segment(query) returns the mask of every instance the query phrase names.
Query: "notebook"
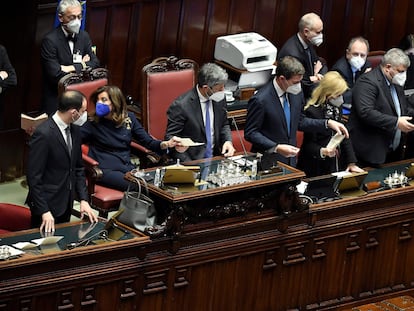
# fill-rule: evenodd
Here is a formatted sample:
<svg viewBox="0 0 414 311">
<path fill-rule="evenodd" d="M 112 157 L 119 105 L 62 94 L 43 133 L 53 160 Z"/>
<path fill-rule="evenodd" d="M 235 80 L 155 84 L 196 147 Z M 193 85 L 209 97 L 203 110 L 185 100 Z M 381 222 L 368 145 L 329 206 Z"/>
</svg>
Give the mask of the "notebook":
<svg viewBox="0 0 414 311">
<path fill-rule="evenodd" d="M 339 181 L 338 190 L 341 198 L 342 197 L 353 197 L 365 195 L 366 193 L 362 188 L 363 182 L 368 174 L 368 172 L 363 172 L 361 173 L 351 173 L 348 175 L 344 175 Z"/>
<path fill-rule="evenodd" d="M 165 167 L 165 173 L 163 177 L 163 183 L 167 184 L 170 183 L 190 183 L 194 184 L 195 181 L 198 176 L 200 171 L 200 167 L 198 166 L 193 166 L 171 165 L 173 166 L 169 166 Z"/>
</svg>

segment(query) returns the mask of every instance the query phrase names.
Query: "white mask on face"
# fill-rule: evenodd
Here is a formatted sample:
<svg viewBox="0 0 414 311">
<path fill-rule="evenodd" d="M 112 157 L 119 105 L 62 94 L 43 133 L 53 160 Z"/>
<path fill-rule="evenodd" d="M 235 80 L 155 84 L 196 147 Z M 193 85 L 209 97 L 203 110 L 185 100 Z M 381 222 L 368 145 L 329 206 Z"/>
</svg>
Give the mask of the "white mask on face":
<svg viewBox="0 0 414 311">
<path fill-rule="evenodd" d="M 392 83 L 399 85 L 403 87 L 406 81 L 407 74 L 406 71 L 403 72 L 395 74 L 392 80 Z"/>
<path fill-rule="evenodd" d="M 357 68 L 355 69 L 360 70 L 365 63 L 366 60 L 364 58 L 357 56 L 353 56 L 349 61 L 352 67 Z"/>
<path fill-rule="evenodd" d="M 85 110 L 84 113 L 82 113 L 78 119 L 73 122 L 73 124 L 80 126 L 82 126 L 87 120 L 87 113 Z"/>
<path fill-rule="evenodd" d="M 210 96 L 209 95 L 209 99 L 216 102 L 220 102 L 220 101 L 224 100 L 225 96 L 225 92 L 223 91 L 219 91 L 214 93 Z"/>
<path fill-rule="evenodd" d="M 320 46 L 323 42 L 323 35 L 324 34 L 320 33 L 310 39 L 310 41 L 313 45 L 318 46 Z"/>
<path fill-rule="evenodd" d="M 299 94 L 302 90 L 301 85 L 301 83 L 296 83 L 294 84 L 289 86 L 286 90 L 286 92 L 291 94 L 295 95 Z"/>
<path fill-rule="evenodd" d="M 344 103 L 343 96 L 342 95 L 338 96 L 339 97 L 329 99 L 329 103 L 336 107 L 339 107 Z"/>
<path fill-rule="evenodd" d="M 66 26 L 69 32 L 76 34 L 78 34 L 80 30 L 81 23 L 80 19 L 74 18 L 76 19 L 72 20 L 66 24 Z"/>
</svg>

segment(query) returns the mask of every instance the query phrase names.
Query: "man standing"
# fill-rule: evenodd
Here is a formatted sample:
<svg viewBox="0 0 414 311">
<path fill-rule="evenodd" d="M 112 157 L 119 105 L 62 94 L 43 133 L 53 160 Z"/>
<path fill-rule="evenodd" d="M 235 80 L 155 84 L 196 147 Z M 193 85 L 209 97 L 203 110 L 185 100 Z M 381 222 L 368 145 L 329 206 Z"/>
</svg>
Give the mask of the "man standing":
<svg viewBox="0 0 414 311">
<path fill-rule="evenodd" d="M 5 112 L 5 105 L 3 102 L 4 93 L 8 88 L 13 87 L 17 85 L 17 78 L 15 70 L 9 59 L 7 51 L 4 46 L 0 45 L 0 129 L 4 128 Z"/>
<path fill-rule="evenodd" d="M 332 70 L 337 71 L 345 80 L 349 88 L 343 95 L 344 102 L 343 107 L 350 109 L 352 105 L 352 89 L 356 81 L 362 74 L 367 72 L 371 70 L 371 63 L 367 59 L 367 55 L 369 51 L 369 44 L 367 40 L 362 37 L 356 37 L 351 39 L 346 50 L 346 55 L 341 57 L 335 64 L 332 68 Z"/>
<path fill-rule="evenodd" d="M 279 51 L 278 56 L 278 60 L 286 56 L 292 56 L 299 60 L 305 69 L 302 81 L 303 89 L 303 93 L 306 99 L 310 98 L 312 91 L 323 77 L 323 75 L 328 71 L 326 64 L 320 59 L 315 50 L 314 46 L 318 46 L 322 44 L 323 40 L 323 23 L 320 17 L 314 13 L 310 13 L 303 15 L 299 22 L 298 26 L 299 30 L 298 33 L 289 38 Z"/>
<path fill-rule="evenodd" d="M 41 60 L 43 72 L 43 80 L 42 111 L 51 114 L 55 112 L 57 108 L 58 86 L 59 79 L 71 72 L 79 72 L 87 67 L 94 68 L 99 67 L 99 61 L 92 49 L 92 44 L 88 33 L 80 29 L 82 16 L 82 8 L 79 0 L 63 0 L 59 3 L 58 10 L 58 15 L 61 25 L 56 28 L 47 34 L 42 41 L 41 46 Z"/>
<path fill-rule="evenodd" d="M 187 161 L 205 158 L 210 158 L 217 155 L 232 156 L 235 151 L 232 142 L 231 132 L 227 117 L 227 112 L 226 103 L 224 95 L 224 85 L 229 77 L 224 69 L 213 63 L 208 63 L 201 66 L 198 76 L 198 83 L 194 88 L 177 98 L 169 107 L 167 113 L 168 121 L 165 139 L 169 140 L 174 136 L 185 138 L 191 138 L 194 142 L 203 143 L 201 146 L 177 146 L 171 151 L 171 156 L 182 161 Z"/>
<path fill-rule="evenodd" d="M 403 87 L 406 79 L 406 73 L 407 69 L 410 65 L 410 61 L 407 55 L 401 49 L 393 48 L 385 54 L 381 63 L 378 67 L 363 75 L 358 79 L 353 89 L 353 103 L 348 123 L 354 149 L 359 162 L 361 166 L 371 166 L 375 167 L 386 162 L 390 162 L 401 160 L 404 146 L 402 138 L 404 134 L 414 130 L 414 125 L 410 121 L 414 115 L 414 111 L 410 108 L 404 95 Z"/>
<path fill-rule="evenodd" d="M 32 213 L 32 227 L 39 227 L 46 232 L 54 232 L 55 224 L 70 221 L 71 212 L 73 207 L 73 202 L 76 197 L 80 200 L 80 209 L 81 215 L 88 214 L 90 221 L 97 221 L 97 217 L 93 212 L 89 204 L 81 152 L 81 139 L 79 126 L 83 124 L 87 117 L 86 113 L 87 103 L 86 99 L 79 91 L 65 91 L 59 100 L 58 111 L 46 121 L 37 127 L 29 143 L 29 153 L 27 171 L 27 178 L 29 189 L 27 201 Z"/>
<path fill-rule="evenodd" d="M 304 100 L 301 88 L 301 81 L 305 71 L 301 63 L 295 57 L 287 56 L 278 61 L 278 65 L 276 69 L 276 77 L 260 89 L 248 102 L 247 117 L 244 133 L 245 139 L 252 143 L 252 152 L 269 153 L 275 154 L 275 160 L 294 166 L 296 165 L 296 157 L 299 151 L 296 145 L 296 134 L 297 130 L 319 132 L 328 132 L 328 127 L 337 132 L 342 133 L 348 136 L 348 132 L 343 124 L 334 120 L 316 119 L 308 118 L 303 115 Z"/>
</svg>

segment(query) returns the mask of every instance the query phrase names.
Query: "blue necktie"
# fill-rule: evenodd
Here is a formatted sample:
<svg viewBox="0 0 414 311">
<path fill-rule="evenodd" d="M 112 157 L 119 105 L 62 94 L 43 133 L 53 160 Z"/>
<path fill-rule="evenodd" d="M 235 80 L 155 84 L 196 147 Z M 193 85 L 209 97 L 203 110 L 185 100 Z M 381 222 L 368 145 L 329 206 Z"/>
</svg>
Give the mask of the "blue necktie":
<svg viewBox="0 0 414 311">
<path fill-rule="evenodd" d="M 211 158 L 212 156 L 212 143 L 211 130 L 210 115 L 209 111 L 210 101 L 208 101 L 206 102 L 205 117 L 205 126 L 206 138 L 207 144 L 206 142 L 205 158 Z"/>
<path fill-rule="evenodd" d="M 399 118 L 401 116 L 401 112 L 399 100 L 396 91 L 395 87 L 392 83 L 390 86 L 391 93 L 395 108 L 396 111 Z M 394 151 L 399 146 L 401 138 L 401 130 L 397 129 L 393 139 L 392 148 Z"/>
<path fill-rule="evenodd" d="M 287 97 L 286 93 L 284 93 L 283 96 L 283 108 L 285 116 L 287 126 L 287 130 L 289 137 L 290 135 L 290 108 Z"/>
</svg>

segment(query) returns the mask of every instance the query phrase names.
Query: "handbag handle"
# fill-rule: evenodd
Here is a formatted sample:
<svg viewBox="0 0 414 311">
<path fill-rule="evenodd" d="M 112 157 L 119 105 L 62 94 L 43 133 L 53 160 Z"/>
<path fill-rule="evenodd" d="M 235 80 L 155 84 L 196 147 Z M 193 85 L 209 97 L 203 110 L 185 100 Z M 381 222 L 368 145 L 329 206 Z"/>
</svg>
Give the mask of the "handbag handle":
<svg viewBox="0 0 414 311">
<path fill-rule="evenodd" d="M 138 185 L 138 197 L 142 196 L 141 195 L 142 189 L 141 182 L 143 183 L 145 187 L 144 188 L 146 193 L 144 193 L 148 196 L 149 193 L 147 184 L 146 180 L 142 177 L 140 177 L 134 176 L 133 179 L 134 179 L 134 183 Z M 132 182 L 130 182 L 126 191 L 129 195 L 130 190 L 130 186 Z"/>
</svg>

